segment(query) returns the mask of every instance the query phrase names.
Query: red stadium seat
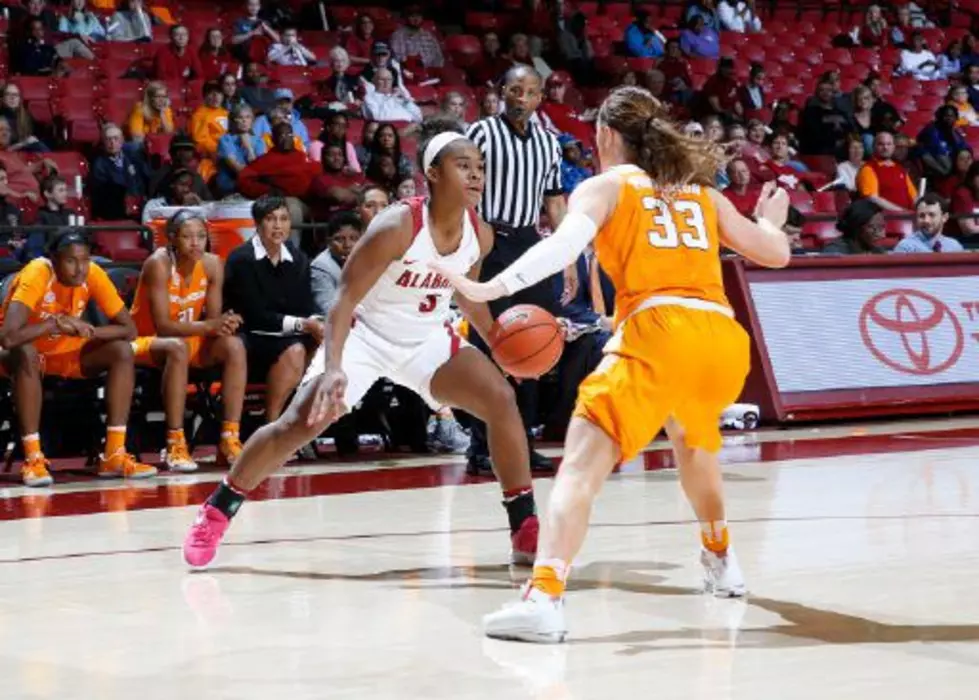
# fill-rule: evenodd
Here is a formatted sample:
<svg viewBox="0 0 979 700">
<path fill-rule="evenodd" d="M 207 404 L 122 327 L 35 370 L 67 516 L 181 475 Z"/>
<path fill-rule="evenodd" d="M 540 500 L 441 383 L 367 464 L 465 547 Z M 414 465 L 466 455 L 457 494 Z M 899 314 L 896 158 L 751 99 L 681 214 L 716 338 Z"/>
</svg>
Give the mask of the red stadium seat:
<svg viewBox="0 0 979 700">
<path fill-rule="evenodd" d="M 51 124 L 54 119 L 54 111 L 49 100 L 31 100 L 26 102 L 27 110 L 34 122 L 41 124 Z"/>
<path fill-rule="evenodd" d="M 813 212 L 813 203 L 811 195 L 805 189 L 799 188 L 789 192 L 791 206 L 803 214 L 807 214 Z"/>
<path fill-rule="evenodd" d="M 75 187 L 75 180 L 76 176 L 80 176 L 83 180 L 88 177 L 89 170 L 88 161 L 81 153 L 72 151 L 55 152 L 44 153 L 44 158 L 48 159 L 55 163 L 59 174 L 68 181 L 70 190 L 74 191 Z"/>
<path fill-rule="evenodd" d="M 811 236 L 823 242 L 839 237 L 840 233 L 836 227 L 836 222 L 833 220 L 821 220 L 817 221 L 805 221 L 802 228 L 802 232 L 803 236 Z"/>
<path fill-rule="evenodd" d="M 447 65 L 440 68 L 435 68 L 429 69 L 430 73 L 441 81 L 440 86 L 467 86 L 467 77 L 465 72 L 456 66 Z"/>
<path fill-rule="evenodd" d="M 57 97 L 53 101 L 54 107 L 59 118 L 65 121 L 80 120 L 87 120 L 85 119 L 98 120 L 98 115 L 95 99 L 89 95 L 73 95 Z"/>
<path fill-rule="evenodd" d="M 901 238 L 913 232 L 914 230 L 914 223 L 912 219 L 907 217 L 898 218 L 892 217 L 887 217 L 885 222 L 887 235 Z"/>
<path fill-rule="evenodd" d="M 68 122 L 65 132 L 65 140 L 70 144 L 83 147 L 88 146 L 93 146 L 100 142 L 101 134 L 98 121 L 95 119 L 81 119 Z"/>
<path fill-rule="evenodd" d="M 25 102 L 36 100 L 48 100 L 51 95 L 52 80 L 48 77 L 17 76 L 10 81 L 19 87 L 21 94 L 21 99 Z"/>
<path fill-rule="evenodd" d="M 92 235 L 91 239 L 94 247 L 97 252 L 113 260 L 123 262 L 142 262 L 148 257 L 149 252 L 143 243 L 142 237 L 138 231 L 132 230 L 96 230 Z M 127 220 L 126 224 L 133 224 Z"/>
<path fill-rule="evenodd" d="M 932 95 L 924 94 L 916 97 L 915 100 L 917 106 L 917 110 L 925 112 L 932 113 L 945 103 L 945 99 L 943 95 Z"/>
<path fill-rule="evenodd" d="M 852 65 L 853 61 L 852 55 L 849 49 L 832 47 L 830 48 L 823 49 L 823 60 L 828 63 L 833 63 L 840 66 L 848 65 Z"/>
<path fill-rule="evenodd" d="M 511 23 L 508 16 L 490 12 L 466 12 L 464 18 L 464 25 L 467 30 L 481 35 L 490 32 L 505 32 Z"/>
<path fill-rule="evenodd" d="M 817 213 L 824 213 L 837 214 L 837 199 L 835 191 L 814 192 L 812 201 L 813 207 L 813 211 Z"/>
<path fill-rule="evenodd" d="M 482 58 L 482 46 L 480 40 L 477 36 L 466 34 L 453 35 L 446 38 L 444 46 L 446 51 L 452 58 L 454 64 L 459 67 L 464 69 L 474 66 L 480 62 Z"/>
<path fill-rule="evenodd" d="M 598 72 L 605 76 L 616 77 L 621 75 L 628 71 L 628 62 L 626 58 L 621 56 L 608 56 L 595 59 L 595 67 Z"/>
<path fill-rule="evenodd" d="M 817 173 L 821 173 L 830 177 L 834 177 L 836 172 L 836 161 L 834 157 L 830 156 L 814 156 L 800 155 L 799 158 L 804 165 L 811 171 Z"/>
</svg>

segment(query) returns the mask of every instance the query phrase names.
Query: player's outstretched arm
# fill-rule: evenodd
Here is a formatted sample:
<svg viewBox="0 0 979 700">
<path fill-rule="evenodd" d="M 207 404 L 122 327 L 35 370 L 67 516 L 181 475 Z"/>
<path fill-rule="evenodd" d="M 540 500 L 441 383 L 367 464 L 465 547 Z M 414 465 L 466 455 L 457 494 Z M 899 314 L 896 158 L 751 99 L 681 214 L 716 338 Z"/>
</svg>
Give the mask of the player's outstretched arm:
<svg viewBox="0 0 979 700">
<path fill-rule="evenodd" d="M 488 342 L 489 336 L 494 320 L 488 306 L 485 302 L 474 302 L 458 292 L 453 297 L 459 308 L 479 335 Z M 479 218 L 477 230 L 480 248 L 480 257 L 476 264 L 469 270 L 467 277 L 478 283 L 482 264 L 493 248 L 494 232 L 492 227 Z"/>
<path fill-rule="evenodd" d="M 567 214 L 553 234 L 537 243 L 508 268 L 488 282 L 480 283 L 446 270 L 436 264 L 432 264 L 433 268 L 449 280 L 460 294 L 474 301 L 484 302 L 510 295 L 540 282 L 573 264 L 593 239 L 612 213 L 618 198 L 621 179 L 615 173 L 606 173 L 587 180 L 578 187 L 569 199 Z"/>
<path fill-rule="evenodd" d="M 393 206 L 384 210 L 373 219 L 367 230 L 355 246 L 342 269 L 336 300 L 327 317 L 328 327 L 325 338 L 327 371 L 339 368 L 344 345 L 350 328 L 356 306 L 376 283 L 390 263 L 401 258 L 410 246 L 412 239 L 412 218 L 408 206 Z"/>
<path fill-rule="evenodd" d="M 716 208 L 721 243 L 757 264 L 774 268 L 786 267 L 791 258 L 791 247 L 787 236 L 782 229 L 785 224 L 788 211 L 789 199 L 787 192 L 771 183 L 767 183 L 762 190 L 757 208 L 758 223 L 752 221 L 739 212 L 725 195 L 713 189 L 709 192 Z"/>
</svg>

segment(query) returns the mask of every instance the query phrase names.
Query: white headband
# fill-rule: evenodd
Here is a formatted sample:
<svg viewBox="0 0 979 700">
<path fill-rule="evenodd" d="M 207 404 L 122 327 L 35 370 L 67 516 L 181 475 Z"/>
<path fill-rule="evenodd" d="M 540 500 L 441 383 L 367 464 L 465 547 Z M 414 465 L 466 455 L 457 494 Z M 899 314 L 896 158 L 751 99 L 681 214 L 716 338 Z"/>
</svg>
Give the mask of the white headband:
<svg viewBox="0 0 979 700">
<path fill-rule="evenodd" d="M 438 134 L 430 140 L 424 152 L 423 159 L 423 170 L 427 171 L 435 159 L 447 145 L 457 140 L 468 138 L 459 132 L 447 131 Z"/>
</svg>

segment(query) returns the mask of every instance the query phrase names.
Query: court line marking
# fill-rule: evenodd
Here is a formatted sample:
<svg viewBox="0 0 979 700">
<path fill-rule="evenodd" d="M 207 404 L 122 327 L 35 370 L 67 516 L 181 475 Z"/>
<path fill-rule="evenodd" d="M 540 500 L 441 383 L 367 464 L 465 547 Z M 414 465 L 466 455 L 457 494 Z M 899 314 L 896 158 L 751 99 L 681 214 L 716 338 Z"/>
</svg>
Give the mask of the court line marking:
<svg viewBox="0 0 979 700">
<path fill-rule="evenodd" d="M 336 542 L 377 539 L 440 536 L 459 534 L 483 534 L 504 532 L 506 528 L 490 527 L 391 533 L 368 533 L 348 535 L 321 535 L 301 537 L 287 537 L 223 542 L 222 547 L 243 547 L 293 543 Z M 889 521 L 940 519 L 979 519 L 979 513 L 930 513 L 926 514 L 882 515 L 873 516 L 857 515 L 795 516 L 728 519 L 727 523 L 744 524 L 864 520 Z M 103 552 L 78 552 L 17 558 L 0 559 L 0 565 L 144 554 L 179 551 L 183 548 L 179 544 L 123 550 L 111 550 Z M 590 529 L 607 528 L 664 527 L 698 524 L 697 519 L 647 521 L 632 523 L 595 523 L 590 525 Z"/>
</svg>

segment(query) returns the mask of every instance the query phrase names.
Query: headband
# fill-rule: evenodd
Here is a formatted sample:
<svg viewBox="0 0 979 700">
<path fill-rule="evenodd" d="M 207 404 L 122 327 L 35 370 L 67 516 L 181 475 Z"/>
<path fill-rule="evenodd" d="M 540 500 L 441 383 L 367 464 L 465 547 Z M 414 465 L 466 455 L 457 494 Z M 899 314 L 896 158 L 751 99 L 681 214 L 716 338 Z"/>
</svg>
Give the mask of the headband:
<svg viewBox="0 0 979 700">
<path fill-rule="evenodd" d="M 423 157 L 423 170 L 427 171 L 434 161 L 448 144 L 460 139 L 464 140 L 468 137 L 460 133 L 451 131 L 447 131 L 438 134 L 430 140 L 425 149 Z"/>
</svg>

